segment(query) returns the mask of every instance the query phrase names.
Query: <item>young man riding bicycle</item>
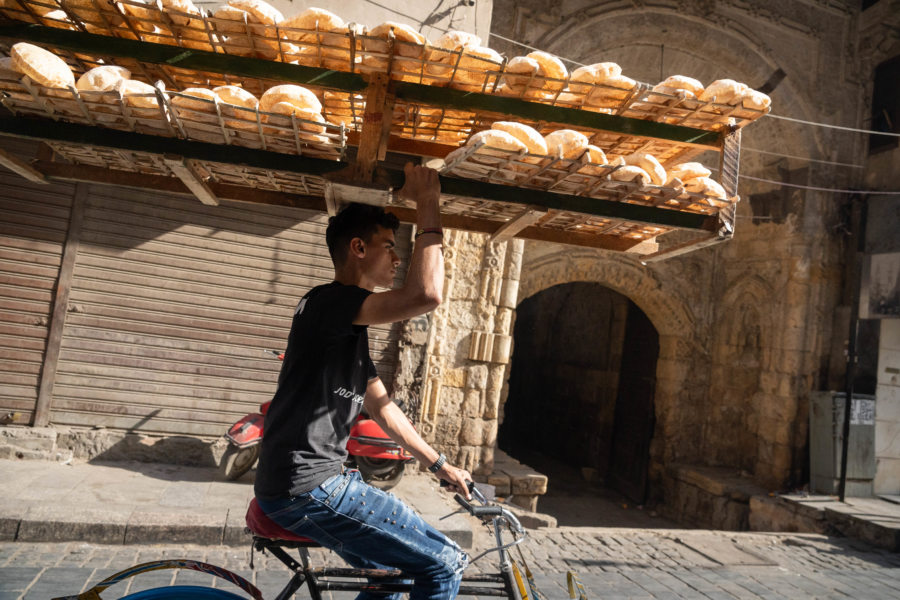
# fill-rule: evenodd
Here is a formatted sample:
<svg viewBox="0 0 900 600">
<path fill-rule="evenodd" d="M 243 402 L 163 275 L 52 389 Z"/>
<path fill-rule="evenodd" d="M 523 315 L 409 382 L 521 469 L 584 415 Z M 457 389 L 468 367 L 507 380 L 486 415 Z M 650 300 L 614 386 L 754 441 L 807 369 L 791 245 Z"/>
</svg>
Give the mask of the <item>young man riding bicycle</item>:
<svg viewBox="0 0 900 600">
<path fill-rule="evenodd" d="M 363 406 L 385 432 L 454 489 L 468 497 L 469 472 L 452 466 L 420 437 L 401 410 L 390 400 L 369 356 L 367 326 L 401 321 L 431 311 L 441 302 L 444 274 L 439 207 L 440 187 L 436 170 L 406 164 L 406 183 L 399 194 L 416 202 L 418 228 L 404 286 L 374 294 L 375 287 L 390 288 L 400 261 L 394 249 L 398 219 L 377 206 L 351 204 L 330 220 L 325 236 L 335 269 L 335 281 L 308 291 L 296 308 L 276 393 L 267 415 L 255 487 L 256 498 L 264 512 L 279 525 L 330 548 L 356 568 L 397 568 L 414 579 L 411 600 L 455 597 L 468 556 L 394 496 L 365 484 L 357 472 L 342 472 L 350 428 Z M 360 598 L 387 596 L 362 592 Z"/>
</svg>

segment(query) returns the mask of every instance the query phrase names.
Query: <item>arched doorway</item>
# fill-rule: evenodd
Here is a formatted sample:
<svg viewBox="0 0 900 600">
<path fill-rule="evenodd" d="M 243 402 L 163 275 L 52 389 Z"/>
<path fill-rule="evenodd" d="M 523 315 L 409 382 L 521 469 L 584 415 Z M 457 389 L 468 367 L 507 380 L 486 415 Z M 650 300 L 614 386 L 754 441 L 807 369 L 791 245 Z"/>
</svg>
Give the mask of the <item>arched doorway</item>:
<svg viewBox="0 0 900 600">
<path fill-rule="evenodd" d="M 633 502 L 642 503 L 647 495 L 647 469 L 650 457 L 650 444 L 655 424 L 654 403 L 659 336 L 646 314 L 626 296 L 595 282 L 574 282 L 552 286 L 524 300 L 517 308 L 513 338 L 514 348 L 504 415 L 498 434 L 498 446 L 512 456 L 544 470 L 554 487 L 554 471 L 573 473 L 588 483 L 603 483 L 621 492 Z"/>
</svg>

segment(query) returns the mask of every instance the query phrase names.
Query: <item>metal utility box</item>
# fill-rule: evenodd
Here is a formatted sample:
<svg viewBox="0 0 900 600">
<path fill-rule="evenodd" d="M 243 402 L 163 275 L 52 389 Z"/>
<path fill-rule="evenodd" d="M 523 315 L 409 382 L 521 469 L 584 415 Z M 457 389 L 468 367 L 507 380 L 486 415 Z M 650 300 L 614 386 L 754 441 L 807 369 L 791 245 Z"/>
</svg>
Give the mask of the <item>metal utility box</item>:
<svg viewBox="0 0 900 600">
<path fill-rule="evenodd" d="M 810 400 L 810 489 L 811 493 L 837 494 L 840 478 L 843 426 L 846 394 L 828 391 L 812 393 Z M 845 494 L 849 497 L 869 497 L 873 495 L 873 484 L 876 468 L 874 446 L 875 422 L 875 396 L 859 394 L 853 397 L 852 404 Z"/>
</svg>

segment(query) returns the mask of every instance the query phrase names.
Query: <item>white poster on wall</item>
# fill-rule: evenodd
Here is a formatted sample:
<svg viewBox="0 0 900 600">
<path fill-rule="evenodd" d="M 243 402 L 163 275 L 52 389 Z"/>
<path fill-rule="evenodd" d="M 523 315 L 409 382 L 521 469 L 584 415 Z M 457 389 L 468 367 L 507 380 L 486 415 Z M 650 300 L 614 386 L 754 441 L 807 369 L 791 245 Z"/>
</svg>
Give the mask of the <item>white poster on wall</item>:
<svg viewBox="0 0 900 600">
<path fill-rule="evenodd" d="M 860 318 L 867 319 L 890 318 L 900 318 L 900 253 L 886 253 L 867 255 L 863 268 L 860 301 Z"/>
</svg>

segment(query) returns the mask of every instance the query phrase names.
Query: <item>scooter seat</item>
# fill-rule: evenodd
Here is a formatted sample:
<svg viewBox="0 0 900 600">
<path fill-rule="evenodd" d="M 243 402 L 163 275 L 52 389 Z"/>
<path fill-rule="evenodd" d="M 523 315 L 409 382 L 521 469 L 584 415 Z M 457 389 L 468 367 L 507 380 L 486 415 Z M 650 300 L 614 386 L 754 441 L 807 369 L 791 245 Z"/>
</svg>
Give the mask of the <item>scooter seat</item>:
<svg viewBox="0 0 900 600">
<path fill-rule="evenodd" d="M 272 540 L 281 540 L 295 542 L 300 542 L 310 546 L 318 546 L 319 544 L 313 540 L 296 534 L 282 527 L 268 517 L 259 506 L 257 501 L 254 497 L 249 506 L 245 518 L 246 525 L 255 536 L 266 538 Z"/>
</svg>

